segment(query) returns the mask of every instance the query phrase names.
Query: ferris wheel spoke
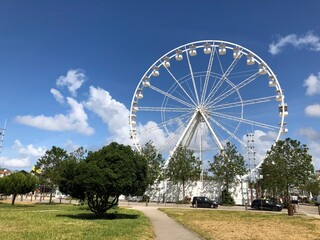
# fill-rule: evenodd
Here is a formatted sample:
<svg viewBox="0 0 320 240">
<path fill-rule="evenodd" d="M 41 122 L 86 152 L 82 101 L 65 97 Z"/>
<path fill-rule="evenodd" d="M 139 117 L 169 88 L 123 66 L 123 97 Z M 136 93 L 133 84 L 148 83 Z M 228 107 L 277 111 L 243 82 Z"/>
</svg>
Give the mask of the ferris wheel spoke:
<svg viewBox="0 0 320 240">
<path fill-rule="evenodd" d="M 213 111 L 225 109 L 239 107 L 248 105 L 259 104 L 267 102 L 269 102 L 275 99 L 276 96 L 268 96 L 270 97 L 265 97 L 252 99 L 248 100 L 240 101 L 231 103 L 227 103 L 218 105 L 214 105 L 211 107 L 209 107 L 207 108 Z"/>
<path fill-rule="evenodd" d="M 178 102 L 182 104 L 191 108 L 195 108 L 193 107 L 195 106 L 183 100 L 176 97 L 171 94 L 160 89 L 152 85 L 150 85 L 149 88 L 161 94 Z"/>
<path fill-rule="evenodd" d="M 181 108 L 165 107 L 143 107 L 139 106 L 139 111 L 152 112 L 192 112 L 193 114 L 194 110 L 193 109 L 187 108 Z"/>
<path fill-rule="evenodd" d="M 225 114 L 221 113 L 213 112 L 212 115 L 226 119 L 231 120 L 238 122 L 249 124 L 249 125 L 254 126 L 260 127 L 266 129 L 272 130 L 276 130 L 280 128 L 272 125 L 271 125 L 255 121 L 243 118 L 241 118 Z"/>
<path fill-rule="evenodd" d="M 236 140 L 241 144 L 246 147 L 247 146 L 245 142 L 238 138 L 235 134 L 230 131 L 225 127 L 213 118 L 211 116 L 209 119 L 224 131 L 229 135 Z"/>
<path fill-rule="evenodd" d="M 203 104 L 205 96 L 206 96 L 207 88 L 208 88 L 208 84 L 210 77 L 210 75 L 213 63 L 214 57 L 214 55 L 216 51 L 216 49 L 215 49 L 212 51 L 211 52 L 209 60 L 206 74 L 204 83 L 203 90 L 201 96 L 201 104 Z"/>
<path fill-rule="evenodd" d="M 257 72 L 255 73 L 246 79 L 244 80 L 240 83 L 231 88 L 214 99 L 212 101 L 208 102 L 206 106 L 213 105 L 214 105 L 219 102 L 226 98 L 234 93 L 247 85 L 254 80 L 259 76 L 259 72 Z"/>
<path fill-rule="evenodd" d="M 180 121 L 180 123 L 178 127 L 172 132 L 169 133 L 165 143 L 160 150 L 164 149 L 166 146 L 170 145 L 171 142 L 177 138 L 175 137 L 180 135 L 178 134 L 181 133 L 185 127 L 187 122 L 191 123 L 192 116 L 188 116 L 190 117 L 188 118 L 184 121 Z M 187 125 L 189 125 L 188 123 Z M 174 149 L 173 151 L 175 151 Z"/>
<path fill-rule="evenodd" d="M 197 105 L 195 101 L 193 99 L 184 88 L 172 73 L 166 66 L 165 68 L 169 74 L 172 78 L 177 84 L 186 95 L 194 105 Z"/>
<path fill-rule="evenodd" d="M 188 63 L 189 69 L 191 76 L 192 81 L 195 94 L 197 102 L 197 104 L 199 104 L 199 100 L 198 93 L 195 81 L 194 74 L 190 60 L 189 55 L 187 49 L 186 50 L 187 61 Z"/>
<path fill-rule="evenodd" d="M 210 92 L 205 101 L 204 104 L 207 105 L 208 101 L 210 101 L 212 98 L 216 93 L 223 83 L 225 79 L 227 79 L 229 75 L 237 64 L 241 58 L 242 57 L 242 53 L 239 57 L 235 58 L 231 64 L 228 68 L 223 74 L 217 83 Z"/>
</svg>

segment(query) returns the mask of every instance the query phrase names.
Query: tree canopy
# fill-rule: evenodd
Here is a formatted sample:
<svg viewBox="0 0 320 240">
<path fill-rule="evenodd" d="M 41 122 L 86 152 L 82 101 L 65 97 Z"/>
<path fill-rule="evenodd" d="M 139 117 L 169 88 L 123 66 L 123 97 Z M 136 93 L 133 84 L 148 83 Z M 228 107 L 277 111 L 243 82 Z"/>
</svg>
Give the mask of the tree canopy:
<svg viewBox="0 0 320 240">
<path fill-rule="evenodd" d="M 220 183 L 225 187 L 226 193 L 228 193 L 230 188 L 231 187 L 240 180 L 239 176 L 242 176 L 247 173 L 243 156 L 238 153 L 236 146 L 228 142 L 224 150 L 214 156 L 213 162 L 209 163 L 209 172 L 213 172 L 213 180 L 214 180 Z"/>
<path fill-rule="evenodd" d="M 260 172 L 263 176 L 262 183 L 262 188 L 267 190 L 273 194 L 273 196 L 278 195 L 282 195 L 289 196 L 289 186 L 302 186 L 308 183 L 314 173 L 314 167 L 312 163 L 312 156 L 308 154 L 308 149 L 306 145 L 299 142 L 299 141 L 288 138 L 284 140 L 280 140 L 275 143 L 267 153 L 266 157 L 260 168 Z"/>
<path fill-rule="evenodd" d="M 9 175 L 2 178 L 0 178 L 0 192 L 6 195 L 13 195 L 12 200 L 12 205 L 14 205 L 16 197 L 19 194 L 25 194 L 34 191 L 35 188 L 38 182 L 38 179 L 34 176 L 29 173 L 22 171 L 20 172 L 15 172 Z"/>
<path fill-rule="evenodd" d="M 68 153 L 64 149 L 57 147 L 53 146 L 50 150 L 47 150 L 45 154 L 40 158 L 38 160 L 34 168 L 34 173 L 39 177 L 40 183 L 40 184 L 44 185 L 48 189 L 50 189 L 50 198 L 49 202 L 52 202 L 52 192 L 55 191 L 59 183 L 60 174 L 58 169 L 60 164 L 69 157 Z"/>
<path fill-rule="evenodd" d="M 116 205 L 121 194 L 128 195 L 142 195 L 145 191 L 148 185 L 147 176 L 148 164 L 146 159 L 140 154 L 132 150 L 130 146 L 125 146 L 114 142 L 95 152 L 90 152 L 85 160 L 77 161 L 72 158 L 63 162 L 60 167 L 60 180 L 59 189 L 63 192 L 79 199 L 88 201 L 88 205 L 91 211 L 100 216 L 106 213 L 106 211 Z"/>
<path fill-rule="evenodd" d="M 164 161 L 161 154 L 158 153 L 155 147 L 156 146 L 153 146 L 151 141 L 147 143 L 142 147 L 142 149 L 141 154 L 144 156 L 148 163 L 147 180 L 149 186 L 151 186 L 157 181 L 161 180 L 162 178 L 163 167 Z"/>
<path fill-rule="evenodd" d="M 185 183 L 190 180 L 195 180 L 200 178 L 201 168 L 201 161 L 197 158 L 194 156 L 194 152 L 191 150 L 185 147 L 186 146 L 179 145 L 174 153 L 171 157 L 165 171 L 165 175 L 171 182 L 172 180 L 174 184 L 181 183 L 182 183 L 183 189 L 183 197 L 185 197 Z"/>
</svg>

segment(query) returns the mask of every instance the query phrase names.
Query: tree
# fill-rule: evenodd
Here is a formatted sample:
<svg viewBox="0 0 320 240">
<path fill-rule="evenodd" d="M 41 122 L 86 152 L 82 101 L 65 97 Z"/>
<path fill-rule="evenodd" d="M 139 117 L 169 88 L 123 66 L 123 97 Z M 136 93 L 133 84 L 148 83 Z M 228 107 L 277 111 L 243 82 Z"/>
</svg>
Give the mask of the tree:
<svg viewBox="0 0 320 240">
<path fill-rule="evenodd" d="M 148 167 L 146 159 L 140 154 L 132 150 L 130 146 L 126 146 L 116 143 L 112 143 L 95 152 L 89 152 L 87 158 L 81 161 L 77 161 L 73 158 L 63 161 L 59 168 L 60 170 L 60 176 L 59 189 L 63 192 L 81 200 L 87 200 L 89 209 L 98 216 L 102 216 L 111 208 L 117 205 L 120 194 L 129 195 L 142 195 L 145 191 L 147 187 L 147 171 Z"/>
<path fill-rule="evenodd" d="M 0 192 L 1 192 L 6 195 L 13 195 L 12 200 L 12 205 L 14 205 L 15 201 L 16 198 L 18 194 L 25 194 L 30 192 L 34 190 L 38 182 L 38 179 L 34 176 L 29 173 L 22 171 L 20 172 L 15 172 L 8 176 L 6 176 L 0 179 Z"/>
<path fill-rule="evenodd" d="M 247 173 L 243 156 L 237 152 L 236 146 L 228 142 L 226 145 L 225 149 L 220 152 L 220 153 L 215 155 L 212 163 L 209 163 L 209 171 L 213 173 L 213 180 L 223 185 L 224 187 L 223 200 L 226 199 L 230 202 L 230 197 L 229 189 L 237 183 L 238 183 L 240 179 L 239 177 Z"/>
<path fill-rule="evenodd" d="M 157 153 L 157 149 L 153 146 L 151 141 L 149 141 L 149 142 L 145 144 L 146 145 L 142 147 L 141 154 L 144 156 L 148 163 L 147 181 L 149 187 L 151 186 L 157 181 L 161 180 L 161 175 L 163 171 L 163 167 L 164 161 L 161 154 Z"/>
<path fill-rule="evenodd" d="M 61 148 L 53 146 L 51 150 L 47 150 L 44 156 L 43 156 L 39 159 L 38 160 L 35 166 L 35 171 L 32 171 L 38 176 L 39 176 L 40 183 L 43 187 L 44 186 L 50 190 L 50 199 L 49 201 L 51 204 L 52 200 L 52 193 L 56 190 L 59 183 L 60 175 L 58 168 L 62 161 L 66 160 L 69 156 L 65 150 Z"/>
<path fill-rule="evenodd" d="M 307 183 L 302 186 L 301 185 L 301 189 L 305 190 L 310 193 L 314 196 L 318 195 L 320 192 L 320 180 L 316 174 L 313 174 Z"/>
<path fill-rule="evenodd" d="M 308 149 L 305 144 L 301 145 L 299 141 L 286 138 L 284 141 L 280 140 L 272 146 L 270 151 L 268 151 L 265 159 L 260 168 L 260 171 L 263 176 L 262 183 L 262 187 L 267 190 L 273 193 L 274 198 L 276 194 L 281 194 L 287 196 L 287 200 L 289 197 L 289 186 L 296 186 L 298 187 L 306 184 L 312 176 L 314 172 L 314 168 L 312 162 L 312 156 L 308 154 Z"/>
<path fill-rule="evenodd" d="M 172 180 L 174 184 L 176 184 L 180 182 L 182 183 L 183 193 L 183 198 L 185 198 L 185 183 L 190 180 L 195 180 L 200 177 L 201 169 L 201 161 L 193 155 L 194 153 L 192 150 L 188 149 L 180 144 L 170 159 L 167 167 L 165 171 L 165 175 L 171 182 Z"/>
</svg>

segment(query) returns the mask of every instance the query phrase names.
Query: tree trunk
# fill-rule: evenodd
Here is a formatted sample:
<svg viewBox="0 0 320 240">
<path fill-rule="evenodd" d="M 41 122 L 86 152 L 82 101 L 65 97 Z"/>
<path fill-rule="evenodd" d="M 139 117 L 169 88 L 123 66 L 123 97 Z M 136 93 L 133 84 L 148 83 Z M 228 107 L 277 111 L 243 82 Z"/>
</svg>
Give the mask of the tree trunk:
<svg viewBox="0 0 320 240">
<path fill-rule="evenodd" d="M 13 194 L 12 198 L 12 202 L 11 205 L 14 205 L 17 194 Z"/>
<path fill-rule="evenodd" d="M 51 192 L 50 194 L 49 203 L 52 203 L 52 197 L 53 193 Z"/>
<path fill-rule="evenodd" d="M 185 181 L 183 179 L 182 183 L 183 193 L 183 201 L 185 197 Z"/>
</svg>

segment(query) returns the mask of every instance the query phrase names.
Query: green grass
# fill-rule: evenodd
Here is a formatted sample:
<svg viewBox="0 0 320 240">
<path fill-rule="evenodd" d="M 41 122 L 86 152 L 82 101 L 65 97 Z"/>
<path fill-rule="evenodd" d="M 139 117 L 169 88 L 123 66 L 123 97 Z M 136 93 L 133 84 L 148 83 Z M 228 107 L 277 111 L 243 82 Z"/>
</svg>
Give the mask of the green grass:
<svg viewBox="0 0 320 240">
<path fill-rule="evenodd" d="M 152 227 L 148 219 L 140 212 L 130 209 L 120 208 L 113 210 L 107 217 L 99 219 L 84 206 L 76 206 L 65 204 L 19 204 L 12 206 L 6 203 L 0 203 L 0 231 L 1 240 L 28 239 L 36 240 L 39 239 L 100 239 L 124 240 L 128 239 L 147 240 L 153 239 L 153 232 Z"/>
<path fill-rule="evenodd" d="M 299 240 L 303 239 L 314 240 L 320 240 L 320 220 L 311 218 L 301 215 L 289 216 L 286 214 L 246 211 L 232 211 L 214 210 L 192 209 L 173 209 L 167 208 L 161 210 L 168 214 L 172 218 L 179 222 L 186 227 L 208 240 L 216 239 L 221 240 L 226 239 L 251 239 L 257 240 L 261 239 L 286 240 Z"/>
</svg>

